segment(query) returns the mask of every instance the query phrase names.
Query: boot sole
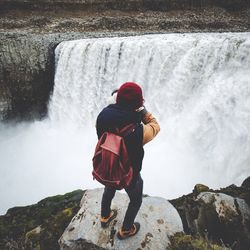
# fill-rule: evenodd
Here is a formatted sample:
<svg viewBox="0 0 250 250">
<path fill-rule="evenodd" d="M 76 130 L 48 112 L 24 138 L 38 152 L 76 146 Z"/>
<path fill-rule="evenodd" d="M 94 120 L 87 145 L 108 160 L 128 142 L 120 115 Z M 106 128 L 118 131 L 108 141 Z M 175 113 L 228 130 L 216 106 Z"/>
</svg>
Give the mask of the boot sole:
<svg viewBox="0 0 250 250">
<path fill-rule="evenodd" d="M 119 231 L 118 231 L 117 235 L 118 239 L 123 240 L 136 235 L 140 229 L 140 224 L 136 222 L 134 224 L 136 228 L 135 232 L 127 234 L 127 235 L 122 236 Z"/>
</svg>

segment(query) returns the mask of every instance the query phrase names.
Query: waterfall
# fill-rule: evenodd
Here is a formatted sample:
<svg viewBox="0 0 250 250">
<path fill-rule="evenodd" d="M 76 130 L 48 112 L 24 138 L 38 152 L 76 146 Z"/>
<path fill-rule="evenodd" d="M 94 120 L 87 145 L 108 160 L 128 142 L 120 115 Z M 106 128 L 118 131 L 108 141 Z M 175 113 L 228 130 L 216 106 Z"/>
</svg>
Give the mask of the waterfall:
<svg viewBox="0 0 250 250">
<path fill-rule="evenodd" d="M 159 167 L 158 172 L 166 176 L 177 169 L 180 176 L 189 171 L 197 181 L 203 181 L 217 185 L 233 183 L 240 184 L 243 178 L 250 174 L 250 37 L 249 33 L 226 34 L 183 34 L 151 35 L 134 37 L 91 39 L 63 42 L 56 49 L 56 68 L 54 92 L 50 106 L 50 119 L 54 122 L 64 123 L 71 122 L 84 127 L 88 123 L 94 124 L 95 117 L 107 103 L 106 99 L 114 89 L 118 88 L 121 83 L 128 81 L 135 81 L 143 87 L 147 108 L 157 117 L 160 122 L 162 130 L 156 142 L 150 145 L 148 156 L 153 149 L 155 156 L 155 165 Z M 178 176 L 176 171 L 176 182 L 180 178 L 187 182 L 183 177 Z M 151 173 L 148 168 L 145 172 Z M 153 167 L 151 162 L 148 167 Z"/>
<path fill-rule="evenodd" d="M 151 142 L 145 145 L 145 154 L 142 170 L 142 176 L 144 180 L 144 193 L 170 199 L 191 192 L 195 184 L 202 183 L 212 188 L 224 187 L 233 183 L 239 185 L 250 173 L 250 33 L 237 33 L 209 34 L 173 34 L 110 38 L 88 39 L 63 42 L 57 46 L 55 53 L 56 57 L 56 66 L 54 90 L 50 100 L 48 118 L 43 121 L 9 127 L 0 124 L 0 165 L 0 175 L 3 179 L 0 183 L 0 213 L 13 206 L 31 204 L 47 196 L 68 192 L 78 188 L 87 189 L 102 186 L 92 179 L 92 159 L 97 138 L 95 131 L 95 121 L 98 114 L 107 104 L 112 91 L 127 81 L 135 81 L 142 86 L 145 99 L 145 106 L 159 121 L 161 128 L 159 135 Z"/>
</svg>

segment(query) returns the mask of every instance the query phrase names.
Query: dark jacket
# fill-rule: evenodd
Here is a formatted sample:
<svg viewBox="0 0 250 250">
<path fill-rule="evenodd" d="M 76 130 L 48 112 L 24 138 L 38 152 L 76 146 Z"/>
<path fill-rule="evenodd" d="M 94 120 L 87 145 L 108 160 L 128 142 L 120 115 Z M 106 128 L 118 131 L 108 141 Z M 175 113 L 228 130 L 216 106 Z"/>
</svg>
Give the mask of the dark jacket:
<svg viewBox="0 0 250 250">
<path fill-rule="evenodd" d="M 143 143 L 143 126 L 141 122 L 142 121 L 142 117 L 140 113 L 133 111 L 126 110 L 120 106 L 116 104 L 112 104 L 104 108 L 97 117 L 96 126 L 98 138 L 100 138 L 104 132 L 111 132 L 115 131 L 115 128 L 121 129 L 127 125 L 132 123 L 136 125 L 135 131 L 124 138 L 125 143 L 127 148 L 129 157 L 134 171 L 133 180 L 137 177 L 141 170 L 142 166 L 142 161 L 144 156 Z"/>
</svg>

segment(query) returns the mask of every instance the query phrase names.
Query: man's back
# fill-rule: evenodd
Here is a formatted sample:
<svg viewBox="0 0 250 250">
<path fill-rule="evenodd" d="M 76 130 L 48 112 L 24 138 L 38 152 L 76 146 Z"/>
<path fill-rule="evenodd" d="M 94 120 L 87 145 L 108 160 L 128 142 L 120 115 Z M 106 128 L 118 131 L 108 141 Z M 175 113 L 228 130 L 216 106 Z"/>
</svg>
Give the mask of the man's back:
<svg viewBox="0 0 250 250">
<path fill-rule="evenodd" d="M 128 152 L 128 154 L 134 170 L 134 179 L 140 171 L 142 166 L 142 160 L 144 155 L 144 151 L 142 146 L 143 138 L 143 126 L 141 123 L 142 115 L 134 111 L 127 111 L 120 107 L 116 104 L 112 104 L 102 110 L 97 119 L 96 126 L 98 138 L 100 138 L 104 132 L 110 132 L 115 131 L 116 128 L 120 129 L 130 124 L 135 124 L 135 130 L 127 136 L 124 139 Z"/>
</svg>

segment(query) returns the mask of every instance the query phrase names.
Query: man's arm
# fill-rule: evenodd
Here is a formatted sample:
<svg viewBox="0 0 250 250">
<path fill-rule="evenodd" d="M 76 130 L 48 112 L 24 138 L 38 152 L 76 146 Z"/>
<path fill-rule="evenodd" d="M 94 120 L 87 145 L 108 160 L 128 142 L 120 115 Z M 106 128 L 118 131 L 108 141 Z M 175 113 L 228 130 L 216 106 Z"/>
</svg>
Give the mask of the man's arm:
<svg viewBox="0 0 250 250">
<path fill-rule="evenodd" d="M 150 141 L 157 135 L 160 130 L 160 127 L 156 119 L 151 113 L 147 112 L 143 115 L 142 123 L 143 121 L 143 145 L 144 145 Z"/>
</svg>

